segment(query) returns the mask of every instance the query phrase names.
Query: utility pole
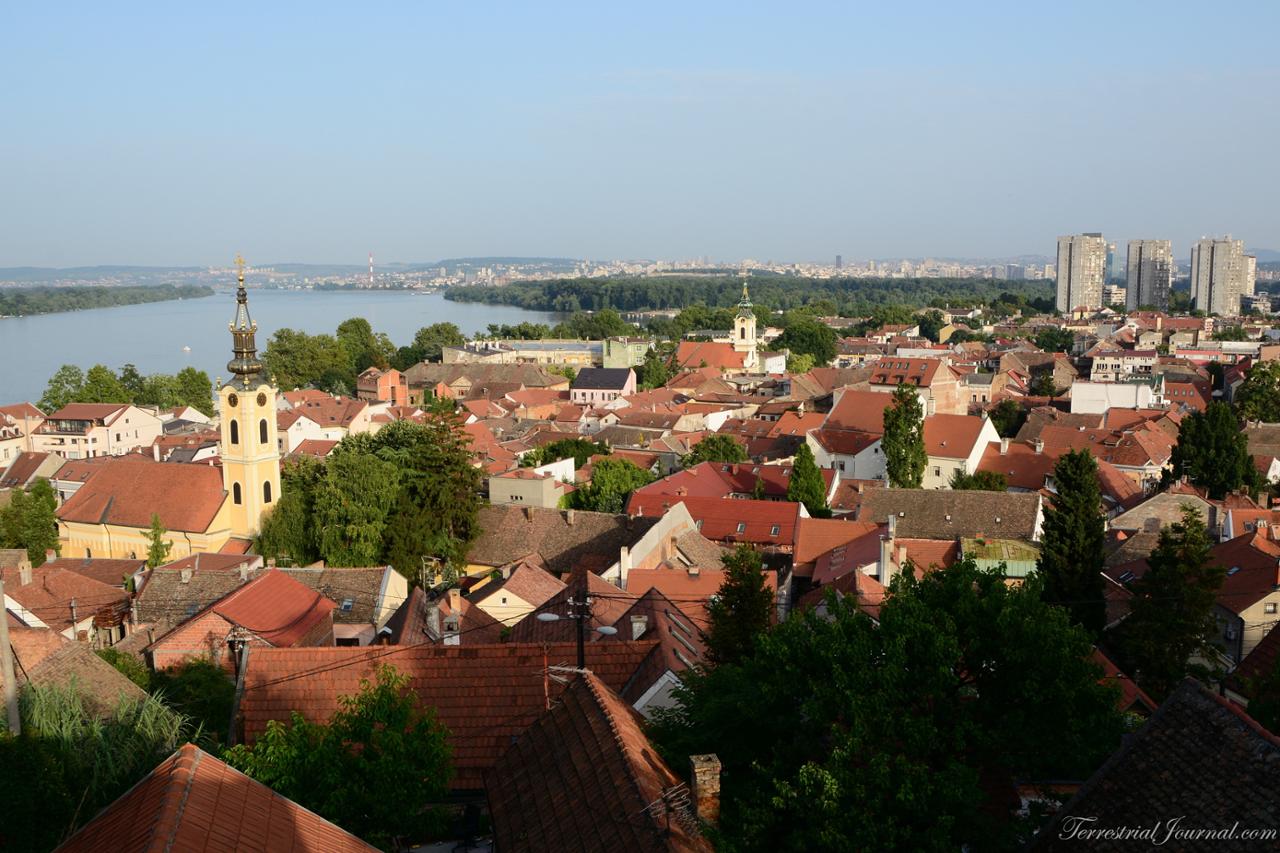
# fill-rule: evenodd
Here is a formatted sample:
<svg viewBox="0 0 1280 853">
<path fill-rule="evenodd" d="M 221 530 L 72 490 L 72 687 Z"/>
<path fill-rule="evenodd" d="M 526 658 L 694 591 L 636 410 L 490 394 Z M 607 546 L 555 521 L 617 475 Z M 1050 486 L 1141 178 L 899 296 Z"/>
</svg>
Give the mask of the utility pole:
<svg viewBox="0 0 1280 853">
<path fill-rule="evenodd" d="M 4 591 L 3 576 L 0 574 L 0 675 L 3 679 L 3 685 L 9 731 L 15 737 L 20 734 L 21 726 L 16 677 L 13 662 L 13 655 L 10 641 L 7 611 L 4 606 Z"/>
<path fill-rule="evenodd" d="M 570 599 L 569 603 L 572 610 L 571 617 L 577 621 L 577 665 L 579 670 L 585 670 L 586 666 L 585 657 L 585 642 L 586 620 L 590 614 L 589 600 L 585 582 L 577 597 Z"/>
</svg>

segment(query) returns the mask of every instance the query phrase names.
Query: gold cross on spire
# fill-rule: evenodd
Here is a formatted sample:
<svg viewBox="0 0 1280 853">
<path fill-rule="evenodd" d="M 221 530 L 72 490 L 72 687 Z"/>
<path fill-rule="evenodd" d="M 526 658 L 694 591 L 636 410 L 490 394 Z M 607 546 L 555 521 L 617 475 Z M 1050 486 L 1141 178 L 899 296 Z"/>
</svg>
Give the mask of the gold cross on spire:
<svg viewBox="0 0 1280 853">
<path fill-rule="evenodd" d="M 243 283 L 244 280 L 244 273 L 245 261 L 238 252 L 234 262 L 238 271 L 238 280 Z"/>
</svg>

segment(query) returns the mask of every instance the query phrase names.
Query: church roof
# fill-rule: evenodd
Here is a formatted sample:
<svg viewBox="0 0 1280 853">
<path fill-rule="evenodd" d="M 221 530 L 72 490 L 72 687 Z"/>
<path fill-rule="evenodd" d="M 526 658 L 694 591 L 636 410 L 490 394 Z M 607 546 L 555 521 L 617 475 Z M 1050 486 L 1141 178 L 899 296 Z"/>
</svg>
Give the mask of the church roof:
<svg viewBox="0 0 1280 853">
<path fill-rule="evenodd" d="M 128 455 L 105 462 L 56 513 L 60 521 L 142 528 L 150 528 L 152 513 L 157 513 L 165 530 L 202 533 L 211 527 L 226 497 L 221 472 L 218 468 L 203 464 L 161 463 L 140 455 Z"/>
</svg>

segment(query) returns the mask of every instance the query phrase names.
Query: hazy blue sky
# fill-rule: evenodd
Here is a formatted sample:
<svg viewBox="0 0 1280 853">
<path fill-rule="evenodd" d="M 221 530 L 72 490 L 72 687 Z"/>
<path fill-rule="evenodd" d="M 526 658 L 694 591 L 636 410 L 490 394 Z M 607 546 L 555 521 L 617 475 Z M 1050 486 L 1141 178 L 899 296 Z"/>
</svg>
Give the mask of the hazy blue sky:
<svg viewBox="0 0 1280 853">
<path fill-rule="evenodd" d="M 1170 238 L 1184 261 L 1196 236 L 1229 231 L 1254 248 L 1280 248 L 1280 3 L 1024 3 L 745 3 L 299 4 L 9 4 L 0 21 L 0 265 L 222 264 L 238 250 L 254 261 L 361 262 L 371 248 L 380 259 L 408 261 L 486 254 L 791 260 L 936 255 L 1051 254 L 1057 234 L 1098 229 L 1119 242 L 1137 236 Z"/>
</svg>

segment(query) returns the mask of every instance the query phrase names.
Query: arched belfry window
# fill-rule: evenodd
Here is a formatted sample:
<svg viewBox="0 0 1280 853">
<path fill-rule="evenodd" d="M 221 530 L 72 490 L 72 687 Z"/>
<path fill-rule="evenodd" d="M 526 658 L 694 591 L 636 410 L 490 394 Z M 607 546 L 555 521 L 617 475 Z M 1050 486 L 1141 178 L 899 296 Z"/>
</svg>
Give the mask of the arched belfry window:
<svg viewBox="0 0 1280 853">
<path fill-rule="evenodd" d="M 264 503 L 271 503 L 272 499 L 272 485 L 270 481 L 266 481 L 263 485 L 263 495 Z"/>
<path fill-rule="evenodd" d="M 239 444 L 239 438 L 238 421 L 235 419 L 231 419 L 229 429 L 230 443 L 234 445 Z"/>
<path fill-rule="evenodd" d="M 233 503 L 237 505 L 242 504 L 242 494 L 241 485 L 237 482 L 233 484 L 232 496 L 233 494 Z"/>
<path fill-rule="evenodd" d="M 266 444 L 268 441 L 268 423 L 266 419 L 261 419 L 259 425 L 259 440 L 261 444 Z"/>
</svg>

